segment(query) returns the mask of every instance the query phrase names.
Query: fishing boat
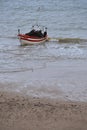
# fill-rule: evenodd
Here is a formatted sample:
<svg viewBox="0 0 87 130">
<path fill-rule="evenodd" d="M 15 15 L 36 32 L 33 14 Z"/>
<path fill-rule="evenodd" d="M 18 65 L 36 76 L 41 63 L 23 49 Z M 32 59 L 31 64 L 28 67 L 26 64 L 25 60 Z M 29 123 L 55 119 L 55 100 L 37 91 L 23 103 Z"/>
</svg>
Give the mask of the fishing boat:
<svg viewBox="0 0 87 130">
<path fill-rule="evenodd" d="M 18 37 L 21 44 L 22 45 L 32 45 L 36 44 L 34 45 L 39 44 L 46 42 L 47 40 L 47 28 L 46 27 L 42 27 L 38 25 L 34 25 L 33 27 L 32 25 L 32 28 L 30 32 L 24 34 L 20 33 L 20 29 L 18 29 Z"/>
</svg>

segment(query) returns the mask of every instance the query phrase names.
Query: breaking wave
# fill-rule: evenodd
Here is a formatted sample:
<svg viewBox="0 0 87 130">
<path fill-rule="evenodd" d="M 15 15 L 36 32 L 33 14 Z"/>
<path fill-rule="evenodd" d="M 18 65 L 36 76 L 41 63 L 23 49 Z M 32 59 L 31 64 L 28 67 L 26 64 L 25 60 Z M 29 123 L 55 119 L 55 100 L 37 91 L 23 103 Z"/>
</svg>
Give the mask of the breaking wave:
<svg viewBox="0 0 87 130">
<path fill-rule="evenodd" d="M 48 37 L 48 42 L 52 41 L 52 42 L 65 43 L 80 43 L 87 42 L 87 39 L 77 38 L 62 38 L 52 37 Z M 0 38 L 13 39 L 18 39 L 17 35 L 13 36 L 8 36 L 0 35 Z"/>
<path fill-rule="evenodd" d="M 54 41 L 54 42 L 58 41 L 60 43 L 78 43 L 87 42 L 87 39 L 75 38 L 48 38 L 48 41 Z"/>
<path fill-rule="evenodd" d="M 0 35 L 0 38 L 4 38 L 11 39 L 17 39 L 17 36 L 10 36 Z"/>
</svg>

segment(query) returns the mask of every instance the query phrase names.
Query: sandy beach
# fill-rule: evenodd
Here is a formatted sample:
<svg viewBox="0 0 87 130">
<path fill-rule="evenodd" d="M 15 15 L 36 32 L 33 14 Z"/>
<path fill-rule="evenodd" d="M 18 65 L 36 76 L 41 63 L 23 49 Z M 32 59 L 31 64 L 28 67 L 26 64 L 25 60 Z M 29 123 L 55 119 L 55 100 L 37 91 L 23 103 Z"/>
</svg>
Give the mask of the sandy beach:
<svg viewBox="0 0 87 130">
<path fill-rule="evenodd" d="M 87 103 L 76 102 L 58 101 L 60 100 L 46 99 L 47 98 L 42 99 L 33 97 L 23 96 L 24 95 L 8 92 L 0 92 L 0 130 L 87 130 Z"/>
<path fill-rule="evenodd" d="M 1 0 L 0 3 L 0 130 L 87 130 L 87 0 L 31 0 L 12 0 Z M 31 31 L 33 25 L 38 25 L 42 26 L 42 32 L 44 31 L 44 27 L 46 27 L 49 40 L 42 44 L 35 45 L 29 46 L 21 46 L 18 37 L 18 29 L 20 29 L 20 33 L 25 34 Z M 37 41 L 37 37 L 35 41 Z"/>
</svg>

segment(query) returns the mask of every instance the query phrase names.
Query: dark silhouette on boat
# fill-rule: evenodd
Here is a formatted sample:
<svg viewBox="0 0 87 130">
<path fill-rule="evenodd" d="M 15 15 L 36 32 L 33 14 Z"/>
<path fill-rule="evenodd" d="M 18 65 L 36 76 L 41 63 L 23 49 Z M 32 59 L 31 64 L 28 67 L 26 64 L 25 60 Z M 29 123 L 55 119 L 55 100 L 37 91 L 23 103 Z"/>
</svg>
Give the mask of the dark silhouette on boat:
<svg viewBox="0 0 87 130">
<path fill-rule="evenodd" d="M 47 33 L 47 29 L 46 27 L 44 32 L 41 31 L 43 30 L 37 30 L 33 29 L 29 32 L 24 35 L 39 37 L 40 38 L 46 37 Z"/>
</svg>

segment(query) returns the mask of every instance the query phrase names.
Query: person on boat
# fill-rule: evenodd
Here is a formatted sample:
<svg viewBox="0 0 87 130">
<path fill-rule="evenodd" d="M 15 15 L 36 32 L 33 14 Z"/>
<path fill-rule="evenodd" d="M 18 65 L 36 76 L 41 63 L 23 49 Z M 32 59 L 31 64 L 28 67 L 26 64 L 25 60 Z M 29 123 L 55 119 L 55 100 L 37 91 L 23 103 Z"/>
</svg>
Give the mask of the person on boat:
<svg viewBox="0 0 87 130">
<path fill-rule="evenodd" d="M 32 30 L 28 33 L 26 33 L 26 35 L 31 36 L 35 36 L 40 37 L 40 38 L 44 36 L 41 30 L 39 30 L 35 31 L 34 29 Z"/>
<path fill-rule="evenodd" d="M 35 34 L 39 37 L 43 37 L 43 34 L 41 30 L 38 30 L 36 33 L 38 34 Z"/>
<path fill-rule="evenodd" d="M 44 35 L 45 38 L 47 34 L 47 33 L 45 30 Z"/>
<path fill-rule="evenodd" d="M 34 29 L 29 32 L 25 34 L 27 35 L 32 36 L 35 34 L 35 30 Z"/>
<path fill-rule="evenodd" d="M 47 28 L 45 28 L 45 32 L 44 30 L 43 34 L 41 29 L 39 30 L 35 30 L 33 26 L 32 25 L 32 30 L 30 32 L 26 33 L 26 35 L 31 36 L 35 36 L 41 38 L 45 37 L 47 34 Z"/>
</svg>

